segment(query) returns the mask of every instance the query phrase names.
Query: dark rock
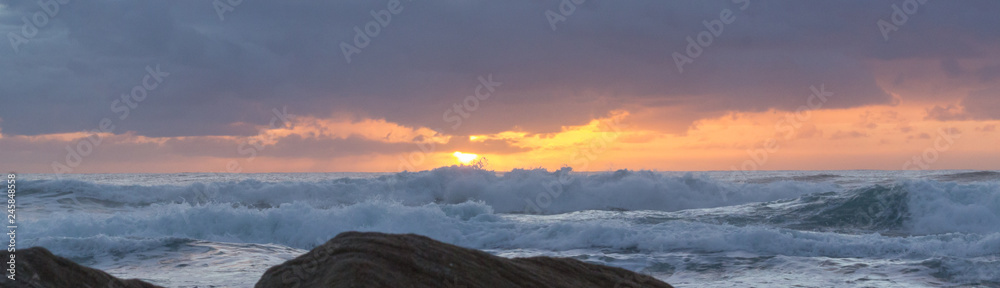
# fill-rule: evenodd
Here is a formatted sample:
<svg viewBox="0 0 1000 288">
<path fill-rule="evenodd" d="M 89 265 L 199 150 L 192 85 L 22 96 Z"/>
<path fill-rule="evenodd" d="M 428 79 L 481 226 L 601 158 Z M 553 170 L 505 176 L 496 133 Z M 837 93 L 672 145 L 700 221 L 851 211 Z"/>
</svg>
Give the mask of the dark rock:
<svg viewBox="0 0 1000 288">
<path fill-rule="evenodd" d="M 6 277 L 10 274 L 5 270 L 9 268 L 10 253 L 5 251 L 0 254 L 3 260 L 3 278 L 0 278 L 0 287 L 22 288 L 20 287 L 41 288 L 88 287 L 103 288 L 153 288 L 160 287 L 142 281 L 133 279 L 127 280 L 118 279 L 102 271 L 77 264 L 67 259 L 55 255 L 41 247 L 33 247 L 14 252 L 15 267 L 14 282 Z"/>
<path fill-rule="evenodd" d="M 510 259 L 496 256 L 480 251 L 447 244 L 419 235 L 408 234 L 404 235 L 376 233 L 345 232 L 307 253 L 268 270 L 256 284 L 255 288 L 300 287 L 490 287 L 556 287 L 579 288 L 592 287 L 613 288 L 636 287 L 672 287 L 651 277 L 619 268 L 593 264 L 566 258 L 539 257 Z"/>
</svg>

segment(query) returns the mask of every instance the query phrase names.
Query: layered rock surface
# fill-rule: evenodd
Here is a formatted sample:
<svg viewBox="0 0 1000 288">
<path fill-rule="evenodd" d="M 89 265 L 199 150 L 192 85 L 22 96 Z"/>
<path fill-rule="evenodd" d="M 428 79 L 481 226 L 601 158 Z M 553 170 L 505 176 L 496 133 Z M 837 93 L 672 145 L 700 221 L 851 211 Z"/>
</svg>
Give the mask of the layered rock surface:
<svg viewBox="0 0 1000 288">
<path fill-rule="evenodd" d="M 509 259 L 492 255 L 484 252 L 443 243 L 420 235 L 346 232 L 303 255 L 267 270 L 254 287 L 261 288 L 284 287 L 499 287 L 558 287 L 575 288 L 598 287 L 627 288 L 644 287 L 659 288 L 672 286 L 651 277 L 619 268 L 587 263 L 567 258 L 538 257 Z M 119 279 L 99 270 L 83 266 L 56 255 L 41 247 L 18 250 L 15 254 L 16 271 L 15 280 L 0 277 L 0 287 L 60 288 L 67 287 L 134 288 L 156 288 L 160 286 L 134 279 Z M 5 262 L 11 258 L 5 250 L 0 255 Z"/>
<path fill-rule="evenodd" d="M 21 288 L 21 287 L 40 288 L 91 287 L 110 288 L 157 288 L 158 286 L 135 279 L 123 280 L 112 276 L 100 270 L 87 267 L 77 264 L 67 259 L 54 255 L 43 247 L 33 247 L 26 249 L 19 249 L 14 254 L 14 264 L 15 268 L 14 281 L 7 278 L 10 273 L 6 271 L 10 264 L 6 264 L 10 259 L 10 253 L 6 251 L 0 252 L 0 256 L 4 263 L 3 276 L 0 280 L 0 287 Z"/>
<path fill-rule="evenodd" d="M 345 232 L 305 254 L 267 270 L 255 287 L 260 288 L 295 287 L 454 287 L 559 287 L 574 288 L 597 287 L 672 287 L 651 277 L 619 268 L 593 264 L 566 258 L 538 257 L 509 259 L 492 255 L 481 251 L 459 247 L 414 234 L 396 234 Z"/>
</svg>

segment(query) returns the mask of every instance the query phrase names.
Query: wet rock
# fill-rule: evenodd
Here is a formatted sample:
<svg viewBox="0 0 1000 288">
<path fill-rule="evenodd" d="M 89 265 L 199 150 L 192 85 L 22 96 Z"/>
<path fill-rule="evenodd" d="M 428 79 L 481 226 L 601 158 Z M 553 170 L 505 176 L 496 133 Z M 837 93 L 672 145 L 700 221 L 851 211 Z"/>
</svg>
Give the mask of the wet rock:
<svg viewBox="0 0 1000 288">
<path fill-rule="evenodd" d="M 544 257 L 519 258 L 511 259 L 495 256 L 481 251 L 459 247 L 414 234 L 396 234 L 345 232 L 303 255 L 267 270 L 255 287 L 260 288 L 295 287 L 528 287 L 559 287 L 574 288 L 597 287 L 607 288 L 644 287 L 672 287 L 665 283 L 645 275 L 618 268 L 586 263 L 575 259 Z"/>
<path fill-rule="evenodd" d="M 3 278 L 0 278 L 0 287 L 24 288 L 53 288 L 76 287 L 123 288 L 155 288 L 160 287 L 137 279 L 122 280 L 100 270 L 79 265 L 67 259 L 54 255 L 43 247 L 34 247 L 13 252 L 15 269 L 14 280 L 8 279 L 10 264 L 10 253 L 4 250 L 0 255 L 5 263 L 4 267 Z"/>
</svg>

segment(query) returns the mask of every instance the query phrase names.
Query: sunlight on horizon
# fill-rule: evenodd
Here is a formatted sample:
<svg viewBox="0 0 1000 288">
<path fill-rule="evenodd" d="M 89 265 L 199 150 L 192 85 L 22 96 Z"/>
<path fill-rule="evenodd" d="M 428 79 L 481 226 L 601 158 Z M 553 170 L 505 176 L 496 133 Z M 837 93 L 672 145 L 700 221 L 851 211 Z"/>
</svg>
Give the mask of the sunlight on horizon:
<svg viewBox="0 0 1000 288">
<path fill-rule="evenodd" d="M 462 153 L 462 152 L 457 151 L 452 155 L 462 164 L 468 165 L 469 164 L 473 161 L 479 157 L 477 154 L 466 153 Z"/>
</svg>

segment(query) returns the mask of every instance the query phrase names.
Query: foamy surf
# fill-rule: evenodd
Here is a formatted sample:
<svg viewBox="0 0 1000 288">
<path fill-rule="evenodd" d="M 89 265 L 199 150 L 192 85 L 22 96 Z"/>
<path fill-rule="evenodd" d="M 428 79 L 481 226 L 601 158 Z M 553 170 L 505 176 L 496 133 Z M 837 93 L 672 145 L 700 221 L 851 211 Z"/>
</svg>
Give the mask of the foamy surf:
<svg viewBox="0 0 1000 288">
<path fill-rule="evenodd" d="M 999 285 L 1000 276 L 1000 182 L 989 173 L 967 172 L 758 172 L 749 179 L 734 179 L 724 172 L 664 173 L 645 171 L 574 173 L 570 171 L 516 170 L 498 175 L 490 171 L 453 167 L 413 173 L 365 174 L 154 175 L 76 175 L 74 179 L 58 179 L 26 174 L 21 196 L 23 245 L 47 247 L 55 253 L 123 277 L 138 278 L 174 288 L 206 283 L 231 287 L 250 287 L 266 268 L 296 256 L 347 230 L 421 234 L 449 243 L 511 257 L 541 255 L 572 257 L 647 273 L 680 287 L 783 286 L 790 284 L 818 287 L 837 285 L 888 287 Z M 539 195 L 549 195 L 549 202 L 539 202 Z"/>
</svg>

